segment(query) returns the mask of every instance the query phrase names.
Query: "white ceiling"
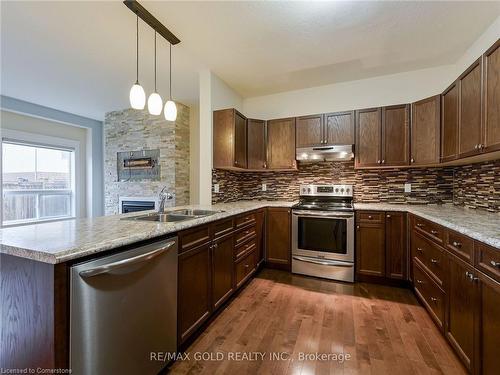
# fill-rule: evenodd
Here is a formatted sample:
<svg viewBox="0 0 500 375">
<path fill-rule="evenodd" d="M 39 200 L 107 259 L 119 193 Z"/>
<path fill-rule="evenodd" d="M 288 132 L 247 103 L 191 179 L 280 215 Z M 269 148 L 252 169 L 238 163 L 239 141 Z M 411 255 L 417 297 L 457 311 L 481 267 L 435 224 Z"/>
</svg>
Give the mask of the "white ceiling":
<svg viewBox="0 0 500 375">
<path fill-rule="evenodd" d="M 177 2 L 146 1 L 140 2 L 177 35 L 183 42 L 174 48 L 174 98 L 189 105 L 196 102 L 198 97 L 198 70 L 203 67 L 209 68 L 244 97 L 249 97 L 454 63 L 500 14 L 500 2 L 199 2 Z M 2 94 L 101 120 L 106 111 L 128 107 L 128 89 L 135 79 L 135 17 L 120 1 L 94 2 L 1 2 Z M 153 32 L 146 25 L 141 24 L 141 67 L 140 80 L 148 94 L 153 88 Z M 165 98 L 168 92 L 168 44 L 159 38 L 159 91 Z"/>
</svg>

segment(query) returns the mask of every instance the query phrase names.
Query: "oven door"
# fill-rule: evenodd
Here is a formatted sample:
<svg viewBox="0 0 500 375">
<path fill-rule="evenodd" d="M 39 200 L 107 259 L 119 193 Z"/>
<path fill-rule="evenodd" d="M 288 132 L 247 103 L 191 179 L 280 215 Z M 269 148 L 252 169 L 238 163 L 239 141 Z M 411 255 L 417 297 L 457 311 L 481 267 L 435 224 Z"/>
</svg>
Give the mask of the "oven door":
<svg viewBox="0 0 500 375">
<path fill-rule="evenodd" d="M 351 212 L 344 213 L 340 212 L 294 210 L 292 221 L 292 251 L 293 255 L 343 261 L 348 262 L 354 262 L 354 214 Z"/>
</svg>

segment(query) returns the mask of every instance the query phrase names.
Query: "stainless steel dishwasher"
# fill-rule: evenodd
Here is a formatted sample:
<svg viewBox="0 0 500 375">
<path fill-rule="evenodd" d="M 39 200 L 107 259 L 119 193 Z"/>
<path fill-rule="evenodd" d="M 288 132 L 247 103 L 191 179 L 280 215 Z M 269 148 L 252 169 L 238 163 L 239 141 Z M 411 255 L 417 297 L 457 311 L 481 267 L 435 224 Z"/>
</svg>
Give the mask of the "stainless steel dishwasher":
<svg viewBox="0 0 500 375">
<path fill-rule="evenodd" d="M 175 237 L 130 250 L 75 265 L 71 268 L 70 277 L 71 290 L 70 299 L 70 366 L 74 375 L 101 374 L 156 374 L 167 363 L 151 360 L 151 352 L 176 352 L 177 338 L 177 238 Z"/>
</svg>

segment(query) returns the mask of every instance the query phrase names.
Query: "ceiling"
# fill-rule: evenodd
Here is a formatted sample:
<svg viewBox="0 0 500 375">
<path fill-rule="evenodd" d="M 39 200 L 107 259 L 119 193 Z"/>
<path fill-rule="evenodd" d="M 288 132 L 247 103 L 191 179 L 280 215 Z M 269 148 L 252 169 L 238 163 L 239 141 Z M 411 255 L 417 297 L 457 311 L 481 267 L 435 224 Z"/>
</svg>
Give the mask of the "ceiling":
<svg viewBox="0 0 500 375">
<path fill-rule="evenodd" d="M 207 67 L 244 97 L 249 97 L 454 63 L 500 14 L 500 2 L 256 2 L 189 2 L 144 1 L 140 2 L 177 35 L 183 42 L 174 47 L 173 95 L 175 99 L 190 105 L 198 101 L 198 70 Z M 6 95 L 101 120 L 105 112 L 128 107 L 128 89 L 135 79 L 135 17 L 120 1 L 90 2 L 1 2 L 1 93 Z M 153 90 L 153 31 L 141 23 L 140 32 L 140 80 L 148 94 Z M 159 38 L 159 69 L 158 90 L 165 98 L 168 93 L 168 44 Z"/>
</svg>

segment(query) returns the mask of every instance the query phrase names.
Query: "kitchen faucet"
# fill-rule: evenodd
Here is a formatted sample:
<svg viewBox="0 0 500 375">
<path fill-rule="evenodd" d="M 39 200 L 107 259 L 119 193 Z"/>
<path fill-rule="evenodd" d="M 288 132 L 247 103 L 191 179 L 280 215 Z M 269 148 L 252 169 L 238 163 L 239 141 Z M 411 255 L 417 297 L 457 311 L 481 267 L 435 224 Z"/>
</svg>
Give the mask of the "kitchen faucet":
<svg viewBox="0 0 500 375">
<path fill-rule="evenodd" d="M 159 199 L 159 207 L 158 212 L 160 213 L 164 213 L 165 203 L 166 200 L 172 200 L 174 197 L 174 195 L 168 191 L 166 191 L 167 187 L 168 186 L 164 186 L 161 191 L 160 190 L 158 201 Z"/>
</svg>

